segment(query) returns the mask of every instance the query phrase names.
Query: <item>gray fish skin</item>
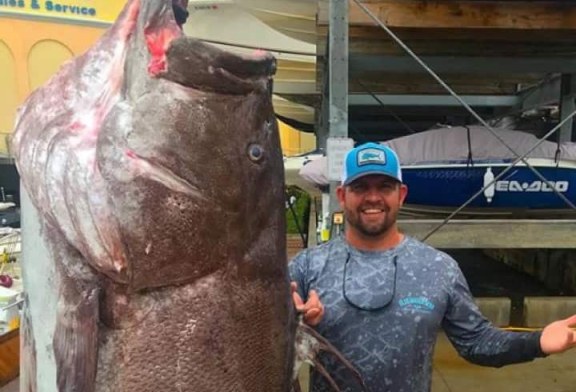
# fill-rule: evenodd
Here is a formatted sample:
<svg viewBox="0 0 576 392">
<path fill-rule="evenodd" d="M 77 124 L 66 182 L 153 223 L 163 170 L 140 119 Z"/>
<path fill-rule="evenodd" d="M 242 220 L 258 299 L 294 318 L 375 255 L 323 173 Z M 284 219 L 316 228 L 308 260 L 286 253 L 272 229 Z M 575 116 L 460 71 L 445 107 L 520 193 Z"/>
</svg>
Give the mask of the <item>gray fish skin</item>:
<svg viewBox="0 0 576 392">
<path fill-rule="evenodd" d="M 59 392 L 147 391 L 244 392 L 286 392 L 290 390 L 294 351 L 295 324 L 286 261 L 282 154 L 271 99 L 271 80 L 276 64 L 270 54 L 256 53 L 250 57 L 237 56 L 185 37 L 174 21 L 170 0 L 130 0 L 116 23 L 88 53 L 68 63 L 44 86 L 32 94 L 20 111 L 11 145 L 24 186 L 44 220 L 44 231 L 56 267 L 59 296 L 56 331 L 53 342 Z M 32 338 L 23 344 L 32 356 L 35 349 Z M 44 389 L 31 381 L 30 391 Z M 26 374 L 34 373 L 23 364 Z"/>
</svg>

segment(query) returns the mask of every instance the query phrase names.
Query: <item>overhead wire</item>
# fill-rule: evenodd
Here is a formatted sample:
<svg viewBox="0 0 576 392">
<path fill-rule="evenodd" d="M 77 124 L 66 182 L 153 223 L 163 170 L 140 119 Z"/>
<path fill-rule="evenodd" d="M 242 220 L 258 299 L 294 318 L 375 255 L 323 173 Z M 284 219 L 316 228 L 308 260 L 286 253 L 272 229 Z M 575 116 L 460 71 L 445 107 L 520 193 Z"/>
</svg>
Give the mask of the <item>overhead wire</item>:
<svg viewBox="0 0 576 392">
<path fill-rule="evenodd" d="M 356 82 L 376 101 L 398 122 L 411 134 L 415 133 L 417 132 L 413 129 L 397 115 L 389 108 L 384 103 L 378 96 L 369 89 L 366 86 L 360 79 L 355 78 Z"/>
</svg>

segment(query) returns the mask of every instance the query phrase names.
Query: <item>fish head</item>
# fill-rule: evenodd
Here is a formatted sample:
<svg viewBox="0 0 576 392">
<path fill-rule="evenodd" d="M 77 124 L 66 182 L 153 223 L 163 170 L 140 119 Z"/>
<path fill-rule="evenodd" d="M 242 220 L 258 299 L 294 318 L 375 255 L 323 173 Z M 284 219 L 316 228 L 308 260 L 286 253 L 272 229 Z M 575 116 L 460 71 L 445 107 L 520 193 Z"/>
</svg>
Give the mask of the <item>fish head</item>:
<svg viewBox="0 0 576 392">
<path fill-rule="evenodd" d="M 172 0 L 129 0 L 115 23 L 87 52 L 65 64 L 47 83 L 32 94 L 20 109 L 12 142 L 12 149 L 25 188 L 44 219 L 61 232 L 65 240 L 78 250 L 97 271 L 136 290 L 188 282 L 239 265 L 247 266 L 243 272 L 262 270 L 254 274 L 279 273 L 284 266 L 283 168 L 277 125 L 271 101 L 272 79 L 277 65 L 273 56 L 263 51 L 240 55 L 185 36 L 175 18 Z M 272 251 L 279 261 L 273 265 L 268 262 Z M 251 264 L 241 260 L 263 260 Z"/>
<path fill-rule="evenodd" d="M 277 63 L 269 53 L 261 51 L 248 55 L 238 55 L 183 35 L 170 20 L 173 14 L 155 2 L 142 2 L 153 9 L 145 11 L 134 35 L 133 50 L 126 58 L 123 98 L 106 119 L 99 144 L 99 169 L 106 180 L 126 257 L 125 267 L 130 285 L 135 289 L 187 282 L 223 270 L 254 278 L 282 274 L 285 267 L 284 176 L 277 124 L 272 105 L 272 79 Z"/>
</svg>

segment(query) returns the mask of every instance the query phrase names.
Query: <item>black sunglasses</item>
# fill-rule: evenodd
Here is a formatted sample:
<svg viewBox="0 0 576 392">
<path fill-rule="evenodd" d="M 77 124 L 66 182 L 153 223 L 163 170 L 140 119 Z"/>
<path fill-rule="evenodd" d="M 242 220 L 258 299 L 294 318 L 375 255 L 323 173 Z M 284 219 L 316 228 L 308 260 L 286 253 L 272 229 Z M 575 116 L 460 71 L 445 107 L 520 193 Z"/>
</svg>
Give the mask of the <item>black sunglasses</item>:
<svg viewBox="0 0 576 392">
<path fill-rule="evenodd" d="M 354 275 L 352 270 L 352 274 L 348 275 L 349 271 L 354 266 L 350 266 L 351 256 L 349 250 L 344 267 L 343 278 L 343 296 L 347 303 L 356 308 L 365 311 L 374 311 L 382 309 L 388 306 L 392 301 L 395 295 L 396 288 L 397 268 L 397 254 L 393 258 L 393 265 L 394 271 L 391 283 L 389 278 L 385 278 L 380 287 L 371 287 L 369 291 L 362 287 L 362 282 L 358 277 L 362 276 L 359 274 Z"/>
</svg>

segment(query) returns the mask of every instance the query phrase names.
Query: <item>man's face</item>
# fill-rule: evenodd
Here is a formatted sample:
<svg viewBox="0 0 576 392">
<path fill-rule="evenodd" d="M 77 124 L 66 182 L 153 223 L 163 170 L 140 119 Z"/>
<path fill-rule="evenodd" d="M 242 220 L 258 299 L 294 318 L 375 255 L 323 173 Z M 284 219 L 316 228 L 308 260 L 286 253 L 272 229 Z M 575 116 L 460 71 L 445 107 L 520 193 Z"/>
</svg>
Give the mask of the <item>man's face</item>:
<svg viewBox="0 0 576 392">
<path fill-rule="evenodd" d="M 377 237 L 387 232 L 396 222 L 398 213 L 403 203 L 407 193 L 407 187 L 390 177 L 382 175 L 367 175 L 356 180 L 347 186 L 337 188 L 337 193 L 340 204 L 344 211 L 349 225 L 353 229 L 365 236 L 372 237 Z"/>
</svg>

